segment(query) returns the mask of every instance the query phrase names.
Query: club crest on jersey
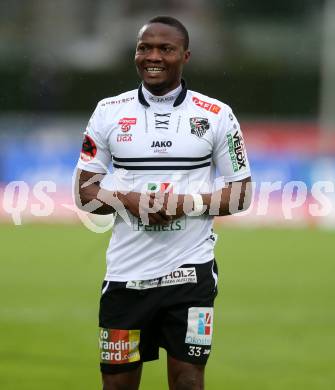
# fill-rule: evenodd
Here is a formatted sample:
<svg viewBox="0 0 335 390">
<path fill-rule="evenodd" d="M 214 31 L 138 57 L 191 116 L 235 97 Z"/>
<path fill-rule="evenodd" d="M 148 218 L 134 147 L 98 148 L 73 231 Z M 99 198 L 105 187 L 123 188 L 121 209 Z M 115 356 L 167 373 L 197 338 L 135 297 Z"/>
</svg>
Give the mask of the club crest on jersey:
<svg viewBox="0 0 335 390">
<path fill-rule="evenodd" d="M 121 118 L 118 123 L 121 127 L 122 132 L 128 132 L 131 128 L 131 126 L 135 125 L 137 122 L 137 118 Z"/>
<path fill-rule="evenodd" d="M 191 119 L 190 117 L 191 134 L 193 134 L 200 138 L 202 138 L 210 127 L 209 123 L 207 118 L 197 117 L 192 117 Z"/>
</svg>

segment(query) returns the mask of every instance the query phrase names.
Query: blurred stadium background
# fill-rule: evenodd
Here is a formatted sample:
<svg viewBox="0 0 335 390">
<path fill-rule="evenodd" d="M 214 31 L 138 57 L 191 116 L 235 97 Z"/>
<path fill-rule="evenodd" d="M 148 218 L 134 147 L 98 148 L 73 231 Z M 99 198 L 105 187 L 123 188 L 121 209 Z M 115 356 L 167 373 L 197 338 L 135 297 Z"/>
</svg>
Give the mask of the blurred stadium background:
<svg viewBox="0 0 335 390">
<path fill-rule="evenodd" d="M 104 253 L 110 233 L 95 234 L 84 228 L 76 212 L 65 205 L 72 205 L 71 181 L 86 124 L 98 100 L 136 87 L 139 82 L 133 64 L 135 37 L 140 26 L 155 15 L 170 14 L 182 20 L 190 31 L 192 60 L 184 72 L 189 88 L 219 99 L 232 106 L 243 127 L 256 188 L 255 205 L 247 215 L 220 219 L 217 225 L 222 237 L 217 250 L 220 268 L 226 276 L 217 305 L 216 345 L 208 370 L 207 389 L 334 389 L 335 383 L 334 255 L 335 199 L 335 0 L 239 0 L 163 0 L 150 1 L 62 0 L 5 0 L 0 2 L 0 226 L 1 239 L 0 389 L 99 389 L 99 377 L 96 367 L 96 323 L 98 290 L 104 271 Z M 296 192 L 292 198 L 292 216 L 287 218 L 282 206 L 283 188 L 293 180 L 306 184 L 306 200 L 298 202 Z M 165 389 L 166 385 L 163 362 L 148 364 L 142 389 Z M 267 212 L 260 212 L 259 188 L 262 182 L 279 182 L 280 189 L 271 195 Z M 35 189 L 46 181 L 55 182 L 48 195 L 54 208 L 51 213 L 38 212 L 38 205 L 45 206 Z M 328 182 L 322 198 L 314 199 L 312 188 L 316 182 Z M 20 198 L 22 225 L 16 227 L 10 209 L 16 208 Z M 310 210 L 311 203 L 321 210 L 320 199 L 329 206 L 324 215 L 312 216 Z M 26 182 L 21 193 L 10 185 L 14 182 Z M 11 201 L 6 203 L 3 195 L 13 190 Z"/>
</svg>

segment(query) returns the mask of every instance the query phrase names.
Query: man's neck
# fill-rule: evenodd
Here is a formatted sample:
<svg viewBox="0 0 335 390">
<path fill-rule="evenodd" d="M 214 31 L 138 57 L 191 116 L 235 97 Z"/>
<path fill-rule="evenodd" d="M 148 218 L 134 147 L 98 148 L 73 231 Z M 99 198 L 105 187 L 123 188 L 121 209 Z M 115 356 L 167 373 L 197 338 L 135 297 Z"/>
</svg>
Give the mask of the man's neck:
<svg viewBox="0 0 335 390">
<path fill-rule="evenodd" d="M 158 95 L 154 94 L 143 85 L 142 89 L 144 97 L 148 102 L 150 105 L 155 104 L 159 104 L 163 103 L 173 105 L 174 102 L 182 90 L 182 86 L 181 83 L 178 87 L 170 91 L 163 95 Z"/>
<path fill-rule="evenodd" d="M 180 79 L 178 83 L 174 83 L 173 85 L 168 87 L 159 85 L 155 86 L 150 85 L 146 85 L 143 81 L 143 87 L 151 94 L 155 96 L 164 96 L 168 94 L 172 91 L 173 91 L 181 85 L 181 82 Z"/>
</svg>

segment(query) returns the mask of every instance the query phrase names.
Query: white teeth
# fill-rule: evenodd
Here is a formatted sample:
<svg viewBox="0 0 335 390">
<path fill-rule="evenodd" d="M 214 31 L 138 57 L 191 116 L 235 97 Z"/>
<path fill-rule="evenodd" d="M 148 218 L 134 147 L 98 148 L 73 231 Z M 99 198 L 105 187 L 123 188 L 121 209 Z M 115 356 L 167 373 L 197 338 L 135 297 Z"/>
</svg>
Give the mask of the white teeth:
<svg viewBox="0 0 335 390">
<path fill-rule="evenodd" d="M 151 67 L 150 68 L 146 68 L 147 71 L 150 72 L 157 72 L 157 73 L 162 71 L 164 70 L 163 68 Z"/>
</svg>

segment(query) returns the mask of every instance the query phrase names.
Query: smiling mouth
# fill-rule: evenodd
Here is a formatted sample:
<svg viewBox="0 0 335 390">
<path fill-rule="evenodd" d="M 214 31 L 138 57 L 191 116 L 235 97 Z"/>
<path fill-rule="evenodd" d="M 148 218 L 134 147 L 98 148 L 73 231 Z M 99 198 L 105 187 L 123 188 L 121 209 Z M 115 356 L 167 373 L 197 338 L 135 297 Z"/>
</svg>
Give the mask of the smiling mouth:
<svg viewBox="0 0 335 390">
<path fill-rule="evenodd" d="M 161 67 L 147 67 L 145 68 L 146 72 L 153 74 L 158 74 L 164 71 L 165 69 Z"/>
</svg>

